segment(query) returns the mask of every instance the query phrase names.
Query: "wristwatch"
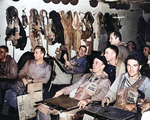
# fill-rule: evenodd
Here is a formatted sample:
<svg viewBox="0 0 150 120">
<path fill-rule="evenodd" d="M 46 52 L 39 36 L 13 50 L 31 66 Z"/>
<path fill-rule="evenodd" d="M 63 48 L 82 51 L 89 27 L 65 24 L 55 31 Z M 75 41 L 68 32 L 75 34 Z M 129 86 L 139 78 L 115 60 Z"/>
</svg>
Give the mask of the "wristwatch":
<svg viewBox="0 0 150 120">
<path fill-rule="evenodd" d="M 30 77 L 31 81 L 32 79 L 31 83 L 33 83 L 33 79 L 34 78 Z"/>
<path fill-rule="evenodd" d="M 30 83 L 33 83 L 33 78 L 31 78 L 32 82 Z"/>
</svg>

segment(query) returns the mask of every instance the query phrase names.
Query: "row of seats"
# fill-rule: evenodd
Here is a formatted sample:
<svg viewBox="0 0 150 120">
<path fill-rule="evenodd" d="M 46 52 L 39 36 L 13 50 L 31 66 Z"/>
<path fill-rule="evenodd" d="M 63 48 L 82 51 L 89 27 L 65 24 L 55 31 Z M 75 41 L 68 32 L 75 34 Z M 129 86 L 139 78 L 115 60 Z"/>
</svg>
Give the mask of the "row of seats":
<svg viewBox="0 0 150 120">
<path fill-rule="evenodd" d="M 50 79 L 47 84 L 43 84 L 43 99 L 45 99 L 52 98 L 58 90 L 59 90 L 65 87 L 70 85 L 71 84 L 56 85 L 51 84 L 53 73 L 54 75 L 54 71 L 52 71 L 51 70 L 51 74 Z M 18 64 L 19 71 L 20 71 L 28 59 L 29 60 L 34 59 L 34 53 L 32 52 L 25 52 L 20 58 L 17 64 Z M 97 54 L 101 54 L 101 52 L 97 51 L 92 51 L 91 55 L 88 55 L 86 56 L 88 61 L 85 73 L 83 74 L 91 72 L 89 70 L 89 68 L 92 68 L 93 59 Z M 51 65 L 52 69 L 53 70 L 54 61 L 53 56 L 52 58 L 49 54 L 48 57 L 44 57 L 44 59 L 47 63 Z M 62 51 L 62 54 L 60 58 L 60 60 L 63 64 L 65 62 L 63 58 L 63 56 L 66 52 L 67 54 L 67 51 Z M 50 87 L 50 85 L 51 86 L 51 90 Z M 50 92 L 49 90 L 50 89 Z"/>
</svg>

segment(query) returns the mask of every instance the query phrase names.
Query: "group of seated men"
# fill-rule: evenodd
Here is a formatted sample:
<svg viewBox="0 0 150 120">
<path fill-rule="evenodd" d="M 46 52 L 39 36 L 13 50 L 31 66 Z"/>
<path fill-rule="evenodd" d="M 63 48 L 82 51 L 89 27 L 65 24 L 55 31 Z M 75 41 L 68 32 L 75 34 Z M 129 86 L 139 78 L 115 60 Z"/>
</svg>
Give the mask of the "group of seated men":
<svg viewBox="0 0 150 120">
<path fill-rule="evenodd" d="M 45 49 L 44 47 L 40 46 L 36 46 L 34 52 L 34 59 L 32 60 L 28 60 L 25 64 L 23 68 L 18 72 L 18 66 L 14 59 L 9 56 L 11 55 L 8 55 L 8 47 L 6 46 L 0 46 L 0 56 L 1 72 L 0 77 L 1 75 L 0 88 L 0 92 L 1 98 L 0 96 L 2 111 L 1 109 L 1 114 L 6 115 L 8 115 L 10 107 L 17 108 L 17 96 L 22 94 L 25 93 L 27 84 L 32 82 L 34 83 L 38 82 L 47 83 L 50 78 L 51 71 L 51 67 L 48 63 L 44 61 Z M 4 103 L 2 100 L 2 90 L 6 90 L 4 98 Z"/>
<path fill-rule="evenodd" d="M 116 39 L 119 39 L 118 38 L 113 32 L 111 37 L 112 37 L 110 41 L 111 45 L 106 48 L 104 53 L 103 56 L 97 55 L 99 56 L 95 56 L 93 63 L 92 70 L 91 68 L 91 73 L 86 74 L 76 83 L 70 86 L 64 88 L 57 92 L 56 93 L 54 97 L 57 97 L 63 94 L 66 95 L 70 94 L 72 91 L 76 90 L 76 91 L 73 97 L 74 98 L 79 100 L 78 107 L 79 105 L 79 109 L 71 110 L 73 111 L 66 112 L 66 117 L 64 118 L 60 116 L 60 119 L 65 119 L 69 120 L 70 119 L 74 119 L 75 116 L 70 116 L 72 115 L 86 107 L 89 103 L 96 101 L 102 101 L 102 107 L 103 105 L 104 107 L 106 102 L 108 106 L 109 104 L 110 103 L 115 102 L 114 107 L 116 107 L 125 110 L 135 112 L 137 111 L 137 100 L 141 102 L 142 102 L 141 107 L 141 111 L 142 113 L 150 108 L 149 103 L 150 105 L 150 79 L 147 77 L 141 75 L 140 71 L 142 62 L 140 57 L 136 54 L 132 55 L 128 55 L 128 53 L 127 48 L 122 45 L 121 46 L 121 42 L 116 43 Z M 38 106 L 38 110 L 37 119 L 38 120 L 42 119 L 47 120 L 51 119 L 49 114 L 58 114 L 58 111 L 54 109 L 52 110 L 46 105 L 42 104 Z M 113 70 L 114 68 L 115 66 L 116 71 L 112 74 L 115 74 L 115 80 L 110 80 L 109 77 L 109 69 Z M 83 120 L 92 120 L 95 118 L 91 116 L 84 113 Z M 142 93 L 146 96 L 143 98 L 138 98 L 140 93 Z M 126 57 L 125 59 L 125 55 L 120 55 L 120 58 L 118 55 L 123 53 L 124 50 L 126 50 Z M 119 53 L 118 47 L 117 44 L 119 45 L 120 49 L 122 49 L 122 53 Z M 127 72 L 125 72 L 125 69 L 127 69 Z M 88 88 L 93 88 L 92 90 Z M 119 35 L 118 32 L 117 35 Z M 113 39 L 114 36 L 115 39 Z"/>
<path fill-rule="evenodd" d="M 65 119 L 69 120 L 74 118 L 74 114 L 78 111 L 83 109 L 90 103 L 97 101 L 102 101 L 102 106 L 105 106 L 105 103 L 109 104 L 115 101 L 114 107 L 129 111 L 136 112 L 137 110 L 136 105 L 139 95 L 138 90 L 146 96 L 140 99 L 141 105 L 141 112 L 144 112 L 150 108 L 150 80 L 148 77 L 142 76 L 140 72 L 141 67 L 141 61 L 140 57 L 136 54 L 128 55 L 128 51 L 126 49 L 121 43 L 120 39 L 122 35 L 114 32 L 110 34 L 110 40 L 111 45 L 107 47 L 102 55 L 96 55 L 93 60 L 92 70 L 91 68 L 90 71 L 91 73 L 84 74 L 79 81 L 71 85 L 60 90 L 56 93 L 54 97 L 57 97 L 63 94 L 66 95 L 70 94 L 72 91 L 76 90 L 73 98 L 78 99 L 79 103 L 78 104 L 79 108 L 68 112 L 66 112 L 67 118 L 60 117 L 60 119 Z M 10 106 L 17 108 L 17 104 L 16 97 L 17 95 L 21 95 L 25 90 L 25 86 L 30 82 L 41 82 L 46 83 L 49 79 L 51 71 L 51 66 L 46 63 L 43 58 L 45 54 L 44 48 L 40 46 L 37 46 L 34 51 L 34 55 L 35 59 L 33 60 L 29 60 L 19 72 L 18 76 L 10 79 L 14 79 L 17 77 L 17 79 L 15 83 L 10 85 L 8 83 L 6 87 L 8 89 L 5 94 L 3 106 L 1 113 L 7 115 L 9 110 Z M 65 69 L 72 74 L 83 73 L 86 69 L 87 60 L 85 56 L 87 48 L 82 45 L 79 49 L 76 56 L 69 61 L 68 62 L 67 57 L 68 56 L 64 55 L 65 63 Z M 37 116 L 37 120 L 51 120 L 50 114 L 58 115 L 56 114 L 60 113 L 55 109 L 51 110 L 47 105 L 41 104 L 37 107 L 38 111 Z M 63 78 L 64 82 L 66 77 L 70 81 L 70 75 L 57 71 L 54 81 L 58 81 Z M 90 120 L 95 119 L 91 116 L 84 113 L 83 120 Z M 0 56 L 1 63 L 6 62 L 6 58 L 7 54 Z M 6 50 L 2 47 L 0 47 L 0 54 L 2 54 L 1 49 L 4 49 L 5 53 L 8 53 L 8 50 Z M 126 50 L 126 54 L 122 53 Z M 4 75 L 7 73 L 2 71 Z M 14 69 L 17 70 L 17 65 Z M 4 68 L 4 66 L 0 68 Z"/>
</svg>

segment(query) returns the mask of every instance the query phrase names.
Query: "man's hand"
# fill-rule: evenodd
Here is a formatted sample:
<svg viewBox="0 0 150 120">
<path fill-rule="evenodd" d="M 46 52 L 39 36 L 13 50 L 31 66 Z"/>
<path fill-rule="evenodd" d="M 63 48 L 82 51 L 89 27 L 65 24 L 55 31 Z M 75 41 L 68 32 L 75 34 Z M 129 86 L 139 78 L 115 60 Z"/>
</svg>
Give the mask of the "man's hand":
<svg viewBox="0 0 150 120">
<path fill-rule="evenodd" d="M 0 75 L 0 78 L 7 78 L 7 76 L 5 75 Z"/>
<path fill-rule="evenodd" d="M 65 61 L 65 64 L 71 68 L 73 69 L 73 67 L 69 61 Z"/>
<path fill-rule="evenodd" d="M 93 70 L 94 69 L 89 69 L 92 74 Z"/>
<path fill-rule="evenodd" d="M 28 83 L 32 83 L 32 79 L 26 79 Z"/>
<path fill-rule="evenodd" d="M 37 108 L 39 111 L 46 115 L 47 114 L 51 114 L 52 112 L 53 111 L 49 109 L 49 106 L 42 104 L 40 104 Z"/>
<path fill-rule="evenodd" d="M 73 69 L 73 67 L 69 61 L 67 59 L 67 55 L 65 53 L 63 57 L 65 60 L 65 64 L 71 68 Z"/>
<path fill-rule="evenodd" d="M 107 103 L 107 107 L 109 105 L 110 101 L 111 100 L 107 97 L 103 99 L 101 104 L 103 108 L 105 105 L 103 104 Z"/>
<path fill-rule="evenodd" d="M 27 79 L 23 78 L 22 79 L 23 84 L 24 82 L 24 86 L 26 86 L 28 83 Z"/>
<path fill-rule="evenodd" d="M 125 107 L 126 110 L 131 111 L 134 109 L 136 109 L 136 105 L 134 104 L 126 104 Z"/>
<path fill-rule="evenodd" d="M 57 92 L 56 93 L 54 97 L 54 98 L 59 96 L 63 94 L 64 93 L 64 89 L 62 89 Z"/>
<path fill-rule="evenodd" d="M 59 111 L 55 109 L 53 109 L 51 113 L 51 114 L 56 115 L 60 114 L 59 113 Z"/>
<path fill-rule="evenodd" d="M 79 104 L 78 102 L 79 109 L 82 109 L 88 104 L 88 100 L 80 100 Z"/>
<path fill-rule="evenodd" d="M 141 107 L 141 113 L 142 113 L 150 108 L 150 103 L 143 103 Z"/>
<path fill-rule="evenodd" d="M 63 58 L 64 58 L 66 62 L 67 60 L 67 54 L 64 54 Z"/>
</svg>

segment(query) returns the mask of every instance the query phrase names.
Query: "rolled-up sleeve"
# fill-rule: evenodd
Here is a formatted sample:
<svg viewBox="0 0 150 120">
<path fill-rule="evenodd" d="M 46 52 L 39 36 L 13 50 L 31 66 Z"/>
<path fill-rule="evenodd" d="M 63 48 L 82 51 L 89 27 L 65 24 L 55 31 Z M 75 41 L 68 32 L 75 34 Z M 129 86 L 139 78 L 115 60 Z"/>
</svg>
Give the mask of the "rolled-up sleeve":
<svg viewBox="0 0 150 120">
<path fill-rule="evenodd" d="M 117 77 L 113 84 L 111 86 L 109 91 L 105 97 L 105 98 L 108 97 L 109 98 L 111 103 L 115 101 L 116 100 L 116 96 L 118 87 L 120 81 L 120 77 Z"/>
<path fill-rule="evenodd" d="M 84 75 L 78 82 L 70 86 L 64 88 L 64 94 L 66 95 L 70 94 L 73 90 L 77 88 L 82 84 L 85 79 L 86 75 Z"/>
<path fill-rule="evenodd" d="M 19 72 L 18 74 L 18 78 L 22 79 L 22 78 L 26 76 L 29 64 L 30 61 L 28 60 L 23 67 Z"/>
</svg>

